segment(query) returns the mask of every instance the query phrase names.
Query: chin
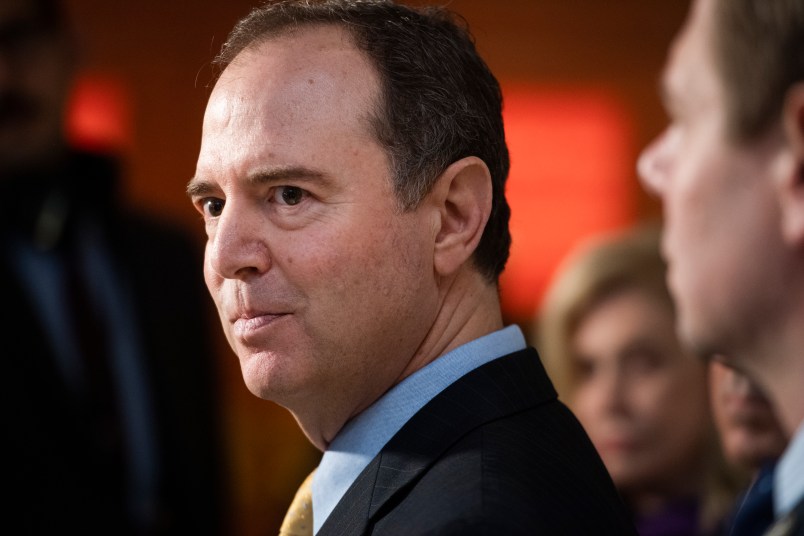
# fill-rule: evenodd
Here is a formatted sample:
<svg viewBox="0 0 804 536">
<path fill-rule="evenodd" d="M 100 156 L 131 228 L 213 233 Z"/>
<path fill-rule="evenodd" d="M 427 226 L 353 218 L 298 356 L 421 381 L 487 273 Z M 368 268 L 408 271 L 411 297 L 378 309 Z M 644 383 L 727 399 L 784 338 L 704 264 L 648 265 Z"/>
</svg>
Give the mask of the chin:
<svg viewBox="0 0 804 536">
<path fill-rule="evenodd" d="M 637 493 L 644 487 L 644 478 L 640 473 L 629 469 L 618 470 L 614 469 L 609 471 L 616 488 L 624 494 Z"/>
<path fill-rule="evenodd" d="M 279 375 L 273 356 L 261 354 L 251 354 L 240 358 L 241 372 L 246 386 L 251 393 L 260 398 L 267 400 L 275 400 L 277 392 L 281 391 L 280 373 Z"/>
<path fill-rule="evenodd" d="M 750 435 L 749 431 L 732 440 L 728 450 L 728 456 L 736 464 L 751 470 L 759 470 L 766 462 L 778 458 L 783 450 L 780 446 L 775 444 L 772 438 Z"/>
</svg>

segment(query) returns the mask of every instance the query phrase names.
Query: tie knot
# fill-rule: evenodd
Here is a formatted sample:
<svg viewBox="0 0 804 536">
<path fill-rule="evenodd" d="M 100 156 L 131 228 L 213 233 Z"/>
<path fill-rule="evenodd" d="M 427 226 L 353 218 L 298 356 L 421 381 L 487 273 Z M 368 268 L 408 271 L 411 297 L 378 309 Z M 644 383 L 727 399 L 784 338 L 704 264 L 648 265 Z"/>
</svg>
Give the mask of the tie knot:
<svg viewBox="0 0 804 536">
<path fill-rule="evenodd" d="M 306 478 L 297 491 L 280 528 L 279 536 L 312 536 L 313 532 L 312 489 L 312 482 L 315 471 L 312 471 Z"/>
</svg>

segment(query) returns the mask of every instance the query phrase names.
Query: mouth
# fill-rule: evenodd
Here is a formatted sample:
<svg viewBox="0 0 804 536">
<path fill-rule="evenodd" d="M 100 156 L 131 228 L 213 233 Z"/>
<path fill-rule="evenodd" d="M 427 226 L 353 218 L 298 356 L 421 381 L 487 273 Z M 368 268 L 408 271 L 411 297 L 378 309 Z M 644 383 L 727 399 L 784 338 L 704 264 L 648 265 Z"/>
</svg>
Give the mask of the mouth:
<svg viewBox="0 0 804 536">
<path fill-rule="evenodd" d="M 619 454 L 631 452 L 638 448 L 639 442 L 637 438 L 632 433 L 621 433 L 623 434 L 609 435 L 599 438 L 594 442 L 599 451 L 611 454 L 619 453 Z"/>
<path fill-rule="evenodd" d="M 233 334 L 236 338 L 246 343 L 248 343 L 259 334 L 273 326 L 276 322 L 289 315 L 289 313 L 246 313 L 237 317 L 232 320 Z"/>
</svg>

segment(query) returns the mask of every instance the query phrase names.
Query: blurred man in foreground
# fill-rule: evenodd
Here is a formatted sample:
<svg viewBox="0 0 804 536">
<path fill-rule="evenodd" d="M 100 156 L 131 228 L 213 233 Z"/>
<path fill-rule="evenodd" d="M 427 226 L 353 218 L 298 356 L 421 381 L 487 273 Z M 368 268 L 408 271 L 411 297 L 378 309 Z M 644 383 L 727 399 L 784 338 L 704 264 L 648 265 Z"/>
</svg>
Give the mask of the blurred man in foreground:
<svg viewBox="0 0 804 536">
<path fill-rule="evenodd" d="M 800 0 L 695 0 L 686 24 L 671 49 L 663 80 L 663 92 L 672 123 L 640 158 L 640 170 L 645 186 L 662 198 L 665 211 L 663 249 L 669 264 L 669 284 L 677 302 L 681 338 L 702 355 L 728 355 L 730 363 L 746 373 L 768 396 L 786 433 L 794 437 L 775 470 L 774 511 L 790 533 L 804 534 L 804 357 L 804 160 L 804 3 Z"/>
</svg>

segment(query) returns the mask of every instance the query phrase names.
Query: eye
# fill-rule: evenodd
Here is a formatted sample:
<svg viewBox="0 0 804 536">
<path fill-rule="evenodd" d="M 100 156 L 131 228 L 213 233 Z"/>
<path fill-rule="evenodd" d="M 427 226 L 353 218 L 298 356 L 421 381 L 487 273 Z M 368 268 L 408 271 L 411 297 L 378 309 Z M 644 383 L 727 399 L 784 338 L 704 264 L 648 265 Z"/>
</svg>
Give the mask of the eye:
<svg viewBox="0 0 804 536">
<path fill-rule="evenodd" d="M 223 209 L 225 204 L 223 200 L 216 198 L 207 198 L 202 200 L 201 204 L 203 213 L 205 217 L 210 217 L 215 218 L 221 215 Z"/>
<path fill-rule="evenodd" d="M 274 196 L 275 201 L 289 206 L 293 206 L 302 202 L 307 194 L 307 192 L 301 188 L 293 186 L 281 186 L 276 188 Z"/>
<path fill-rule="evenodd" d="M 663 368 L 665 364 L 665 358 L 662 353 L 653 348 L 643 345 L 639 345 L 628 349 L 624 352 L 625 362 L 629 370 L 639 374 L 650 374 Z"/>
<path fill-rule="evenodd" d="M 582 356 L 575 356 L 572 360 L 572 367 L 574 376 L 577 380 L 579 382 L 589 381 L 595 374 L 596 370 L 596 365 L 593 360 Z"/>
</svg>

